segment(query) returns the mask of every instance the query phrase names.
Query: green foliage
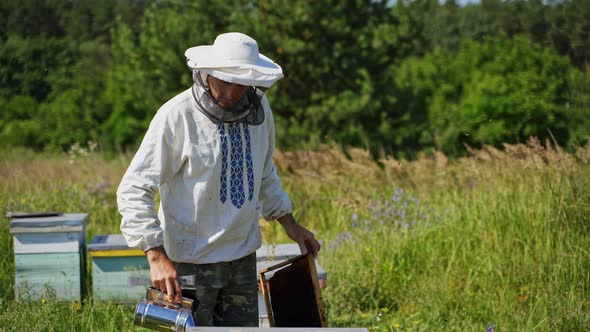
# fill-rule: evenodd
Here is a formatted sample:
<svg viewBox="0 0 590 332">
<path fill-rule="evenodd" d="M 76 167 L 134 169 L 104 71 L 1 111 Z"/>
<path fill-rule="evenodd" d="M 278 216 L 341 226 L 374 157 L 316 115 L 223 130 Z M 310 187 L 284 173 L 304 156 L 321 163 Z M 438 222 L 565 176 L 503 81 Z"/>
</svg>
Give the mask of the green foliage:
<svg viewBox="0 0 590 332">
<path fill-rule="evenodd" d="M 583 145 L 588 139 L 588 133 L 590 126 L 590 71 L 582 72 L 572 71 L 567 79 L 568 79 L 568 85 L 572 87 L 569 92 L 566 105 L 571 123 L 577 124 L 569 128 L 569 133 L 571 137 L 570 141 L 570 145 Z"/>
<path fill-rule="evenodd" d="M 38 112 L 39 107 L 36 100 L 28 96 L 19 95 L 15 95 L 5 102 L 0 99 L 0 108 L 2 111 L 0 114 L 0 140 L 4 142 L 8 145 L 19 145 L 21 144 L 32 147 L 39 147 L 44 145 L 40 138 L 42 132 L 40 123 L 34 119 Z"/>
<path fill-rule="evenodd" d="M 7 97 L 14 95 L 26 95 L 34 98 L 40 102 L 46 99 L 52 90 L 52 85 L 49 79 L 50 75 L 57 76 L 62 75 L 65 68 L 73 64 L 77 57 L 76 50 L 70 41 L 62 39 L 35 37 L 27 38 L 12 36 L 0 45 L 0 96 Z"/>
<path fill-rule="evenodd" d="M 215 28 L 201 11 L 210 11 L 214 13 L 216 8 L 221 10 L 215 14 L 223 17 L 222 6 L 194 4 L 193 6 L 165 2 L 163 3 L 154 3 L 146 10 L 141 22 L 140 34 L 136 34 L 124 21 L 119 21 L 114 30 L 112 47 L 114 62 L 107 79 L 105 96 L 112 108 L 101 129 L 103 145 L 118 147 L 128 146 L 138 143 L 156 111 L 168 99 L 190 86 L 191 75 L 185 64 L 184 52 L 190 45 L 208 44 L 216 37 Z"/>
<path fill-rule="evenodd" d="M 322 143 L 333 142 L 366 146 L 377 148 L 383 144 L 383 137 L 373 134 L 381 124 L 385 107 L 391 96 L 382 93 L 383 69 L 386 65 L 410 54 L 420 36 L 414 28 L 412 13 L 407 10 L 396 11 L 384 1 L 354 1 L 350 2 L 332 1 L 287 1 L 278 6 L 273 2 L 263 3 L 249 11 L 238 11 L 233 15 L 230 27 L 243 27 L 244 32 L 256 35 L 263 51 L 283 67 L 287 77 L 269 91 L 269 99 L 277 118 L 277 139 L 281 146 L 295 147 L 302 142 Z M 250 28 L 246 22 L 255 22 Z M 255 20 L 263 16 L 265 20 Z"/>
<path fill-rule="evenodd" d="M 278 147 L 293 148 L 335 143 L 369 148 L 376 155 L 383 152 L 411 158 L 437 148 L 456 156 L 465 153 L 463 144 L 475 145 L 522 141 L 531 136 L 554 137 L 557 143 L 570 147 L 583 143 L 588 135 L 587 69 L 590 53 L 590 6 L 583 0 L 549 2 L 488 0 L 460 7 L 455 1 L 367 1 L 301 0 L 188 2 L 168 0 L 155 2 L 107 0 L 97 2 L 5 1 L 0 4 L 0 14 L 7 18 L 0 25 L 0 101 L 2 126 L 2 145 L 18 144 L 41 149 L 65 150 L 74 143 L 98 142 L 104 150 L 134 149 L 157 110 L 168 99 L 192 84 L 183 53 L 190 46 L 212 43 L 218 33 L 238 30 L 256 37 L 262 52 L 282 65 L 286 76 L 267 92 L 276 118 Z M 20 99 L 20 95 L 36 100 L 33 107 Z"/>
<path fill-rule="evenodd" d="M 590 115 L 588 108 L 571 109 L 569 92 L 576 89 L 567 75 L 575 72 L 567 60 L 557 55 L 549 49 L 543 49 L 522 36 L 513 39 L 499 38 L 487 39 L 482 43 L 464 42 L 457 53 L 444 53 L 439 50 L 421 59 L 411 59 L 404 62 L 395 73 L 396 86 L 406 98 L 400 101 L 397 107 L 412 113 L 416 112 L 429 122 L 428 132 L 415 131 L 403 137 L 413 137 L 418 147 L 436 147 L 450 154 L 456 154 L 463 150 L 463 144 L 476 145 L 488 144 L 499 146 L 503 143 L 512 143 L 522 141 L 531 136 L 543 138 L 556 137 L 558 144 L 565 145 L 584 139 L 588 132 L 578 120 L 582 114 Z M 573 115 L 573 111 L 582 113 Z"/>
</svg>

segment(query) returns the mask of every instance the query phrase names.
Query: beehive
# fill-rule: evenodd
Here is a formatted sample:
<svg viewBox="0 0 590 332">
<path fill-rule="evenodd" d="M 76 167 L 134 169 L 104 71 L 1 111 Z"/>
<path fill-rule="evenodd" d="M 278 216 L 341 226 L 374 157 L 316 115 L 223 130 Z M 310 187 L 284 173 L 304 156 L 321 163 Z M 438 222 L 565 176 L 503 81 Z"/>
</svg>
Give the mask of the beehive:
<svg viewBox="0 0 590 332">
<path fill-rule="evenodd" d="M 135 303 L 146 293 L 146 286 L 152 285 L 149 278 L 149 265 L 144 252 L 138 249 L 129 248 L 122 235 L 118 234 L 111 234 L 109 235 L 98 235 L 93 238 L 88 246 L 88 255 L 92 261 L 92 282 L 93 296 L 94 300 L 103 301 L 110 301 L 124 303 Z"/>
<path fill-rule="evenodd" d="M 57 214 L 49 216 L 37 217 L 23 215 L 11 219 L 9 229 L 14 237 L 15 279 L 15 298 L 23 300 L 32 300 L 44 298 L 65 301 L 81 302 L 84 294 L 85 248 L 85 227 L 88 217 L 87 213 Z"/>
</svg>

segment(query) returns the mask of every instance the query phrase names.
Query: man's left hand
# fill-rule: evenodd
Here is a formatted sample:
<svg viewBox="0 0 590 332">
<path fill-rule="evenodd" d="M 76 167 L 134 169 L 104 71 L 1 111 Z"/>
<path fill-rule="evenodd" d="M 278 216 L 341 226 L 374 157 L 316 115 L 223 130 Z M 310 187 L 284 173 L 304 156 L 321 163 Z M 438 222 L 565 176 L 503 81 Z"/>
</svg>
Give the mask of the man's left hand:
<svg viewBox="0 0 590 332">
<path fill-rule="evenodd" d="M 281 224 L 285 230 L 288 236 L 299 245 L 302 254 L 307 254 L 309 249 L 312 255 L 316 256 L 320 249 L 320 244 L 315 238 L 313 233 L 304 227 L 297 223 L 295 219 L 292 214 L 288 214 L 278 219 Z"/>
</svg>

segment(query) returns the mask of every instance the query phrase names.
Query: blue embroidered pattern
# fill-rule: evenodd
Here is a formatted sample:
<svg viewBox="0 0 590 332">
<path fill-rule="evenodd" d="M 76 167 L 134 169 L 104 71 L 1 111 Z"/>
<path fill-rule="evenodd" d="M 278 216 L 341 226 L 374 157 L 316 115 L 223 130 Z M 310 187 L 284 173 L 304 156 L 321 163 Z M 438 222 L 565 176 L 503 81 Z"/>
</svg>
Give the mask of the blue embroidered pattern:
<svg viewBox="0 0 590 332">
<path fill-rule="evenodd" d="M 228 146 L 228 135 L 231 146 L 230 165 L 230 196 L 232 204 L 239 209 L 244 205 L 245 201 L 244 178 L 243 171 L 245 158 L 248 186 L 248 200 L 252 202 L 255 184 L 254 180 L 253 163 L 251 148 L 251 140 L 249 128 L 247 124 L 243 124 L 244 137 L 246 146 L 244 159 L 244 146 L 243 148 L 241 129 L 239 123 L 232 123 L 227 125 L 227 135 L 225 124 L 218 124 L 221 147 L 221 163 L 220 186 L 220 200 L 223 205 L 227 200 L 227 192 Z"/>
<path fill-rule="evenodd" d="M 246 166 L 247 170 L 248 192 L 248 200 L 252 202 L 254 190 L 254 184 L 253 163 L 251 151 L 251 141 L 249 129 L 249 125 L 245 123 L 243 124 L 245 140 L 246 148 Z"/>
<path fill-rule="evenodd" d="M 230 178 L 230 195 L 232 203 L 238 209 L 242 207 L 245 201 L 243 174 L 243 147 L 240 127 L 238 123 L 232 123 L 228 125 L 231 145 Z"/>
<path fill-rule="evenodd" d="M 221 162 L 220 189 L 220 199 L 221 203 L 225 203 L 227 199 L 227 158 L 228 152 L 227 137 L 225 131 L 225 125 L 222 123 L 218 125 L 220 137 L 221 147 L 221 158 L 222 158 Z"/>
</svg>

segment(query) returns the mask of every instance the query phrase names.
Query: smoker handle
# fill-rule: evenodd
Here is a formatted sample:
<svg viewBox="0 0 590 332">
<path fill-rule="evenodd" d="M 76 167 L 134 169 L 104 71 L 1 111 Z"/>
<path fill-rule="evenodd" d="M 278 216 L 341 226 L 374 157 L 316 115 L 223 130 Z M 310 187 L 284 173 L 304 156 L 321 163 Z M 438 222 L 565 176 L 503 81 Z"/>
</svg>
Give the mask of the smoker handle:
<svg viewBox="0 0 590 332">
<path fill-rule="evenodd" d="M 173 301 L 171 301 L 167 294 L 159 290 L 154 287 L 148 287 L 148 291 L 151 290 L 157 292 L 157 298 L 153 299 L 159 304 L 165 306 L 171 306 L 178 309 L 182 308 L 182 307 L 181 303 L 177 303 Z M 147 294 L 146 297 L 147 299 Z"/>
</svg>

